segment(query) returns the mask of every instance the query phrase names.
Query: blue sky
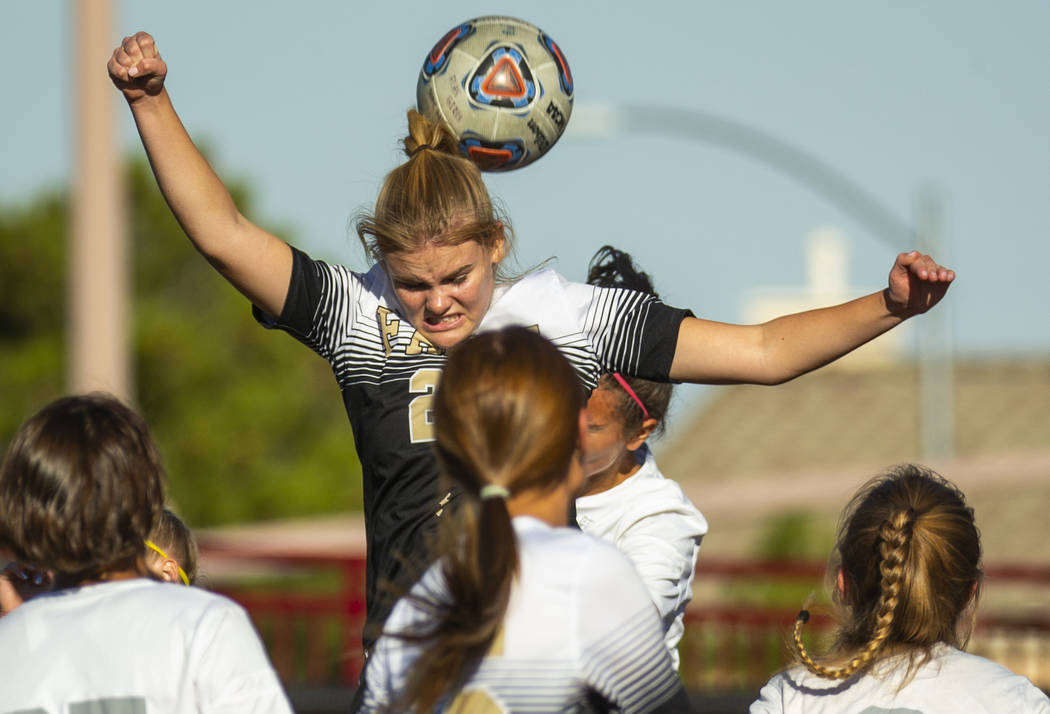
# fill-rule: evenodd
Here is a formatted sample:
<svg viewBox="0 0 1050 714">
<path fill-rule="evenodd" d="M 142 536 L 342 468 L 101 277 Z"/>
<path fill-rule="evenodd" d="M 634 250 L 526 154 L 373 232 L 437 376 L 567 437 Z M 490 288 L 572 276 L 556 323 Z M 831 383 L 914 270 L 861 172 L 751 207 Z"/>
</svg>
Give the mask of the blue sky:
<svg viewBox="0 0 1050 714">
<path fill-rule="evenodd" d="M 640 3 L 537 0 L 529 4 L 326 2 L 123 1 L 113 41 L 140 28 L 153 33 L 169 66 L 169 92 L 192 135 L 212 149 L 220 175 L 249 179 L 256 190 L 259 222 L 288 227 L 300 246 L 321 257 L 362 268 L 366 262 L 346 224 L 356 209 L 372 203 L 382 176 L 399 161 L 398 149 L 422 57 L 445 31 L 461 20 L 484 14 L 514 14 L 540 25 L 560 43 L 574 71 L 577 107 L 617 104 L 668 106 L 711 113 L 777 137 L 833 166 L 904 220 L 911 220 L 918 191 L 932 186 L 945 200 L 945 262 L 959 272 L 949 304 L 957 351 L 963 354 L 1050 354 L 1050 247 L 1050 98 L 1045 77 L 1050 64 L 1050 3 L 1027 0 L 1006 4 L 940 0 L 845 3 L 821 0 L 803 3 L 650 0 Z M 517 229 L 519 263 L 529 266 L 553 255 L 566 276 L 581 280 L 590 254 L 607 242 L 630 251 L 653 276 L 666 300 L 713 319 L 738 321 L 741 296 L 757 286 L 792 286 L 803 281 L 802 243 L 808 230 L 835 225 L 849 236 L 851 282 L 863 288 L 881 288 L 896 249 L 798 180 L 727 146 L 642 134 L 601 139 L 579 135 L 570 120 L 570 131 L 544 159 L 521 171 L 491 177 L 490 187 L 506 206 Z M 7 4 L 0 30 L 0 203 L 10 205 L 67 180 L 72 142 L 69 2 Z M 129 114 L 121 104 L 118 114 L 125 148 L 138 148 Z"/>
</svg>

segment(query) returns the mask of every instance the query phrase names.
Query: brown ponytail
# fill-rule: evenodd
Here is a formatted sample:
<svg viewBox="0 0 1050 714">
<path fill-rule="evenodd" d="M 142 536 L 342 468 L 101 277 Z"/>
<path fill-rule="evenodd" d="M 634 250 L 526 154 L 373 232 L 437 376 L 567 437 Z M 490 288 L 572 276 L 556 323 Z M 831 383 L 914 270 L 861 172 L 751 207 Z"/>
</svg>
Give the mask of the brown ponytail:
<svg viewBox="0 0 1050 714">
<path fill-rule="evenodd" d="M 463 490 L 462 505 L 447 525 L 440 563 L 449 596 L 427 593 L 412 595 L 419 606 L 435 615 L 423 631 L 391 634 L 422 644 L 422 652 L 412 669 L 401 704 L 412 711 L 431 711 L 442 696 L 456 688 L 491 649 L 501 629 L 518 565 L 517 542 L 504 496 L 486 493 L 492 489 L 513 495 L 528 491 L 547 492 L 564 482 L 577 447 L 579 410 L 584 406 L 583 393 L 572 367 L 551 343 L 528 329 L 514 327 L 471 337 L 453 350 L 434 396 L 436 451 L 443 474 Z"/>
</svg>

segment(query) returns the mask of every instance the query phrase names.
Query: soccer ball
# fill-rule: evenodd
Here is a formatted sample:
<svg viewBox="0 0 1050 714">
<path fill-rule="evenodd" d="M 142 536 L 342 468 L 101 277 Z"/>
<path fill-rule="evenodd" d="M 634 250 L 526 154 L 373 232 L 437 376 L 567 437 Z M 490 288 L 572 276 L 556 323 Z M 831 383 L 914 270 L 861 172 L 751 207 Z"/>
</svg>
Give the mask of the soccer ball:
<svg viewBox="0 0 1050 714">
<path fill-rule="evenodd" d="M 431 120 L 446 122 L 458 137 L 460 151 L 485 171 L 504 171 L 519 168 L 533 162 L 549 150 L 565 130 L 573 105 L 573 80 L 568 64 L 558 45 L 545 33 L 534 25 L 512 17 L 486 16 L 463 22 L 444 35 L 426 57 L 417 82 L 417 109 Z"/>
</svg>

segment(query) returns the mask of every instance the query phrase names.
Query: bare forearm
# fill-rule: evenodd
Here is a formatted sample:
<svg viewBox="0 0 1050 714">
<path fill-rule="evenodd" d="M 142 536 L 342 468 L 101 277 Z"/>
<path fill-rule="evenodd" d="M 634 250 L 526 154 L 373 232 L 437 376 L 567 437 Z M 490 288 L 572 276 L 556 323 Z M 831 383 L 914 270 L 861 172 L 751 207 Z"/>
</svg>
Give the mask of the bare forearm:
<svg viewBox="0 0 1050 714">
<path fill-rule="evenodd" d="M 762 383 L 774 384 L 784 382 L 825 365 L 841 357 L 899 324 L 904 318 L 891 312 L 885 298 L 883 290 L 840 305 L 780 317 L 762 325 L 762 352 L 766 366 Z"/>
<path fill-rule="evenodd" d="M 912 251 L 897 255 L 889 274 L 887 289 L 840 305 L 784 316 L 759 325 L 741 326 L 686 317 L 680 328 L 670 375 L 671 379 L 689 382 L 715 384 L 742 383 L 779 384 L 829 363 L 887 331 L 909 317 L 926 312 L 940 301 L 956 277 L 954 271 L 939 265 L 930 256 Z"/>
<path fill-rule="evenodd" d="M 283 307 L 291 269 L 291 252 L 287 244 L 253 224 L 240 214 L 228 191 L 192 141 L 176 113 L 165 90 L 156 96 L 129 102 L 137 127 L 159 187 L 174 215 L 193 244 L 217 270 L 250 300 L 269 314 L 279 315 Z"/>
<path fill-rule="evenodd" d="M 168 70 L 152 36 L 142 31 L 123 39 L 106 65 L 111 79 L 127 100 L 162 194 L 185 232 L 200 252 L 239 290 L 270 315 L 280 315 L 287 292 L 293 261 L 290 247 L 281 240 L 252 224 L 239 213 L 228 191 L 193 143 L 176 113 L 164 85 Z"/>
<path fill-rule="evenodd" d="M 840 305 L 783 316 L 759 325 L 746 326 L 712 322 L 689 317 L 683 322 L 670 375 L 672 379 L 689 382 L 713 384 L 747 383 L 760 384 L 779 384 L 825 365 L 897 325 L 904 318 L 891 312 L 883 293 L 879 292 Z"/>
</svg>

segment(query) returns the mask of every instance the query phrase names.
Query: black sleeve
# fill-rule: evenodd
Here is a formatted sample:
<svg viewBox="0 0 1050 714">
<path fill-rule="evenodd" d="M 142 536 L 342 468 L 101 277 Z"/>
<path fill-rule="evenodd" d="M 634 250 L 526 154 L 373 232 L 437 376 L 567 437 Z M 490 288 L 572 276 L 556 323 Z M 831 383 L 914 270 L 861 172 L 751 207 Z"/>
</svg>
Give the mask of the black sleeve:
<svg viewBox="0 0 1050 714">
<path fill-rule="evenodd" d="M 657 301 L 650 305 L 642 333 L 643 356 L 638 365 L 637 374 L 631 375 L 654 381 L 665 382 L 670 380 L 669 374 L 675 354 L 681 323 L 687 317 L 692 317 L 693 313 L 687 309 L 674 308 Z"/>
<path fill-rule="evenodd" d="M 280 316 L 276 319 L 256 306 L 252 305 L 252 313 L 257 322 L 268 329 L 281 329 L 291 334 L 301 341 L 306 341 L 306 337 L 312 330 L 314 317 L 321 297 L 322 283 L 317 263 L 301 250 L 292 246 L 293 262 L 288 290 L 284 305 Z"/>
</svg>

